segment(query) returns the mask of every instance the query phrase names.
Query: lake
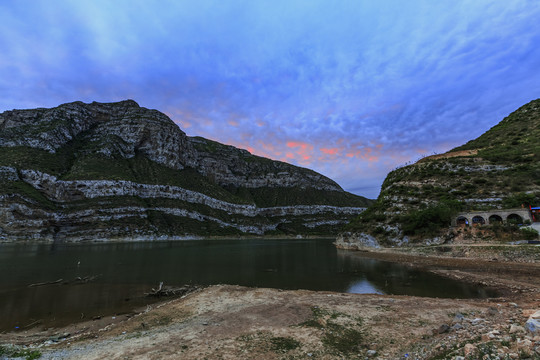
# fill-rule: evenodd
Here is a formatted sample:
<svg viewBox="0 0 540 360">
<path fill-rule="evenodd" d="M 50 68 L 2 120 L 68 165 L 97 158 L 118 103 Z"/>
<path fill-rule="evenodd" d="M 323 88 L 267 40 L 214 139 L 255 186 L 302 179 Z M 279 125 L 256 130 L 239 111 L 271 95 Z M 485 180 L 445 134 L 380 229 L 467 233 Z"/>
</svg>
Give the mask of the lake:
<svg viewBox="0 0 540 360">
<path fill-rule="evenodd" d="M 36 321 L 46 326 L 59 326 L 79 319 L 125 312 L 156 301 L 143 296 L 162 281 L 166 285 L 196 284 L 200 285 L 231 284 L 255 287 L 320 290 L 355 293 L 369 293 L 458 298 L 482 298 L 496 295 L 485 289 L 448 279 L 393 263 L 364 258 L 355 253 L 336 249 L 330 240 L 280 240 L 255 239 L 251 240 L 200 240 L 161 242 L 68 244 L 0 244 L 0 331 L 23 329 Z M 92 278 L 93 282 L 74 284 L 75 278 Z M 62 279 L 59 283 L 39 286 L 28 285 L 56 281 Z"/>
</svg>

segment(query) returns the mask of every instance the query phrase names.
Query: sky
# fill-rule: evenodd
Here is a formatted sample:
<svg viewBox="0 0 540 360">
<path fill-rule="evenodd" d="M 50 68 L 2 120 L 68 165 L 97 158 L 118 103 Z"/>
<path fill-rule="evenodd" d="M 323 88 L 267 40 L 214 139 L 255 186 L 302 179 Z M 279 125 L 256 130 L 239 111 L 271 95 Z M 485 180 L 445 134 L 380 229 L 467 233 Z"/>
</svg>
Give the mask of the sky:
<svg viewBox="0 0 540 360">
<path fill-rule="evenodd" d="M 313 169 L 337 181 L 345 190 L 375 199 L 387 172 L 424 156 L 447 151 L 479 136 L 520 106 L 540 96 L 540 0 L 438 0 L 369 0 L 172 0 L 0 0 L 0 111 L 40 107 L 53 107 L 70 101 L 109 102 L 132 99 L 142 106 L 163 111 L 190 136 L 200 136 L 246 149 L 255 154 Z"/>
</svg>

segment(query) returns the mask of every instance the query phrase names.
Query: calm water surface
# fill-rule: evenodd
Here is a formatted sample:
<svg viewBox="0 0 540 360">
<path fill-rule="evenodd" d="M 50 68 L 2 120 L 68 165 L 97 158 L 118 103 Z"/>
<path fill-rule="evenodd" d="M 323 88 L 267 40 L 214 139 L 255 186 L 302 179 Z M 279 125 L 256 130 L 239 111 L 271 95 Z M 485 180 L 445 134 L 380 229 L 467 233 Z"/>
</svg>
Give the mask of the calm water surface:
<svg viewBox="0 0 540 360">
<path fill-rule="evenodd" d="M 89 244 L 0 244 L 0 330 L 22 329 L 29 324 L 38 321 L 46 326 L 58 326 L 78 319 L 124 312 L 151 302 L 142 295 L 163 281 L 165 285 L 199 284 L 203 285 L 226 284 L 287 289 L 324 290 L 355 293 L 401 294 L 421 296 L 459 298 L 485 297 L 495 295 L 483 289 L 440 277 L 429 273 L 413 270 L 398 264 L 363 258 L 354 253 L 337 250 L 332 244 L 332 240 L 195 240 L 189 241 L 130 243 Z M 65 281 L 97 275 L 94 281 L 84 284 L 56 284 L 34 287 L 27 285 L 61 279 Z"/>
</svg>

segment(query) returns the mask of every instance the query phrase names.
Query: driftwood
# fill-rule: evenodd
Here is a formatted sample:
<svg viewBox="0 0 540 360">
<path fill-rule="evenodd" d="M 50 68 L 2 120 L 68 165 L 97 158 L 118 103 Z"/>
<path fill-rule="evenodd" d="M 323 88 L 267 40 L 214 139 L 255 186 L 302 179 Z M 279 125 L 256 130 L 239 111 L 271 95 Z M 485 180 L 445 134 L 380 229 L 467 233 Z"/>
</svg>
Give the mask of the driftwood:
<svg viewBox="0 0 540 360">
<path fill-rule="evenodd" d="M 61 283 L 63 280 L 64 279 L 59 279 L 55 281 L 46 282 L 36 283 L 28 285 L 28 287 L 34 287 L 48 285 Z"/>
<path fill-rule="evenodd" d="M 59 284 L 65 285 L 76 284 L 82 284 L 87 283 L 91 281 L 93 281 L 99 277 L 101 275 L 92 275 L 94 276 L 76 277 L 75 279 L 71 280 L 65 281 L 62 279 L 60 279 L 53 281 L 37 283 L 31 284 L 27 286 L 29 287 L 35 287 L 48 285 Z"/>
<path fill-rule="evenodd" d="M 177 296 L 182 296 L 194 291 L 200 288 L 200 286 L 192 285 L 186 285 L 179 287 L 163 286 L 163 282 L 160 282 L 159 287 L 156 289 L 152 288 L 150 292 L 144 294 L 148 297 L 156 297 Z"/>
<path fill-rule="evenodd" d="M 99 277 L 101 275 L 94 275 L 92 276 L 78 277 L 74 279 L 71 283 L 76 283 L 80 284 L 83 283 L 87 283 L 91 281 L 93 281 Z"/>
</svg>

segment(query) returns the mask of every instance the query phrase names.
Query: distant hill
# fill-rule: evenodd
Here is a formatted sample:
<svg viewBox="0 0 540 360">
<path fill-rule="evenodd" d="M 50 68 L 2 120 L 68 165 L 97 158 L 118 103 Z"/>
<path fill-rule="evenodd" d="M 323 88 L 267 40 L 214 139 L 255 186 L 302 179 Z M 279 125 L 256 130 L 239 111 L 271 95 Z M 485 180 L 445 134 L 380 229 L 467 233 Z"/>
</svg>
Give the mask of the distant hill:
<svg viewBox="0 0 540 360">
<path fill-rule="evenodd" d="M 188 236 L 287 235 L 331 235 L 373 201 L 344 191 L 332 180 L 311 170 L 252 155 L 247 151 L 199 137 L 189 137 L 163 113 L 141 107 L 133 100 L 114 103 L 67 103 L 51 109 L 12 110 L 0 114 L 0 240 L 67 240 L 72 241 L 119 238 L 128 240 L 183 237 Z"/>
<path fill-rule="evenodd" d="M 457 234 L 448 228 L 451 218 L 459 212 L 520 207 L 524 203 L 540 205 L 540 98 L 519 108 L 491 129 L 476 139 L 471 141 L 444 154 L 427 157 L 411 165 L 399 168 L 389 173 L 382 186 L 381 193 L 374 204 L 346 227 L 346 233 L 340 237 L 340 242 L 343 247 L 354 247 L 356 243 L 371 245 L 399 245 L 407 242 L 448 241 Z"/>
</svg>

